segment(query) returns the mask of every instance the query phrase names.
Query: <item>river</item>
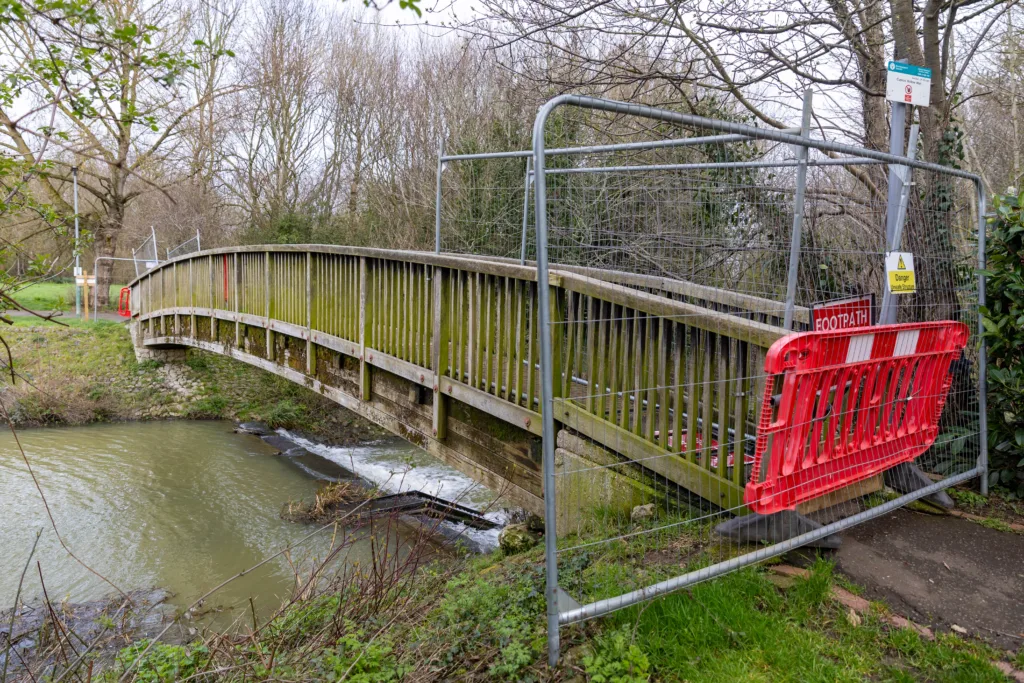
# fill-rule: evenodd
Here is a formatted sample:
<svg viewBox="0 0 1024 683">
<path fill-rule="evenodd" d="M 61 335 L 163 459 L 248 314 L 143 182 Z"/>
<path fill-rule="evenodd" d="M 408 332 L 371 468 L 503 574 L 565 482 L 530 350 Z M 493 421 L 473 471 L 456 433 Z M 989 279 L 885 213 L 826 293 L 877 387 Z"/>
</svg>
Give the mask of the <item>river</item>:
<svg viewBox="0 0 1024 683">
<path fill-rule="evenodd" d="M 173 592 L 172 604 L 184 608 L 210 588 L 308 534 L 314 527 L 281 520 L 280 510 L 288 501 L 311 499 L 320 484 L 256 437 L 232 433 L 232 423 L 207 421 L 169 421 L 23 430 L 18 434 L 63 540 L 82 561 L 122 590 L 163 588 Z M 22 601 L 35 602 L 42 597 L 41 569 L 50 600 L 93 601 L 116 591 L 64 552 L 10 431 L 0 435 L 0 540 L 0 608 L 13 604 L 20 575 L 38 530 L 43 532 L 22 591 Z M 309 448 L 391 491 L 417 489 L 481 508 L 493 501 L 492 493 L 410 445 L 396 439 L 352 448 L 333 448 L 299 440 Z M 253 599 L 261 614 L 274 609 L 293 592 L 295 572 L 284 556 L 229 584 L 209 601 L 227 616 Z M 332 538 L 325 532 L 289 554 L 291 562 L 302 568 L 327 551 Z M 351 545 L 341 562 L 365 561 L 370 557 L 368 539 Z M 497 531 L 471 532 L 485 546 L 496 544 Z M 487 514 L 500 520 L 500 511 Z"/>
</svg>

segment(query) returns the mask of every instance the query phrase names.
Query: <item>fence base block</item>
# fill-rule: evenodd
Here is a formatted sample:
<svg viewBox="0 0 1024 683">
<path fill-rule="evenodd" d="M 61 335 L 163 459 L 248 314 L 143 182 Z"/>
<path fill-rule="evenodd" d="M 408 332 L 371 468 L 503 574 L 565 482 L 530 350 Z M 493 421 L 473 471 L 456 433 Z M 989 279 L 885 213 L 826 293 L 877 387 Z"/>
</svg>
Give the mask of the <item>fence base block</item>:
<svg viewBox="0 0 1024 683">
<path fill-rule="evenodd" d="M 822 525 L 792 510 L 784 510 L 770 515 L 752 514 L 733 518 L 717 526 L 714 531 L 721 536 L 742 543 L 762 543 L 775 544 L 814 530 L 820 528 Z M 829 549 L 838 549 L 841 544 L 841 539 L 836 533 L 807 545 L 814 547 Z"/>
<path fill-rule="evenodd" d="M 924 472 L 913 463 L 904 462 L 884 472 L 884 481 L 885 485 L 902 494 L 910 493 L 935 483 Z M 944 491 L 938 491 L 920 499 L 934 505 L 947 509 L 951 509 L 956 505 L 951 497 Z"/>
</svg>

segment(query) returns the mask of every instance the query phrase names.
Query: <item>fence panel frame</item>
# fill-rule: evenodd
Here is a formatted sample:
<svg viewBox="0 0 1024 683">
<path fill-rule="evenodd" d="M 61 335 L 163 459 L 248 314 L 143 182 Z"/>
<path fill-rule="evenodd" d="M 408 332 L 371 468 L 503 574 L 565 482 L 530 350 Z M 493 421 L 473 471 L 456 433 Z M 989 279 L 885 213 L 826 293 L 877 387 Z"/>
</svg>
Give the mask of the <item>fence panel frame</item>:
<svg viewBox="0 0 1024 683">
<path fill-rule="evenodd" d="M 903 167 L 915 168 L 966 179 L 974 183 L 977 209 L 978 274 L 977 291 L 979 309 L 985 306 L 985 211 L 984 184 L 979 176 L 960 170 L 841 143 L 816 140 L 782 131 L 763 130 L 742 124 L 715 120 L 635 104 L 578 95 L 561 95 L 548 101 L 538 110 L 533 129 L 533 156 L 537 283 L 546 290 L 539 295 L 541 412 L 542 422 L 542 469 L 545 513 L 545 534 L 546 604 L 549 665 L 554 666 L 559 658 L 559 627 L 610 612 L 764 560 L 880 515 L 951 485 L 981 476 L 981 492 L 987 493 L 986 355 L 981 312 L 977 321 L 979 352 L 978 388 L 980 447 L 976 465 L 973 469 L 902 496 L 887 503 L 763 549 L 734 558 L 627 593 L 581 606 L 573 605 L 563 610 L 559 605 L 562 592 L 558 584 L 556 497 L 553 340 L 552 287 L 548 253 L 547 186 L 546 157 L 563 151 L 545 149 L 545 134 L 548 118 L 559 107 L 570 106 L 713 130 L 722 133 L 788 144 L 804 152 L 798 164 L 805 170 L 807 153 L 811 149 Z M 786 324 L 792 320 L 794 290 L 788 290 Z M 809 115 L 809 102 L 805 101 L 804 119 Z"/>
</svg>

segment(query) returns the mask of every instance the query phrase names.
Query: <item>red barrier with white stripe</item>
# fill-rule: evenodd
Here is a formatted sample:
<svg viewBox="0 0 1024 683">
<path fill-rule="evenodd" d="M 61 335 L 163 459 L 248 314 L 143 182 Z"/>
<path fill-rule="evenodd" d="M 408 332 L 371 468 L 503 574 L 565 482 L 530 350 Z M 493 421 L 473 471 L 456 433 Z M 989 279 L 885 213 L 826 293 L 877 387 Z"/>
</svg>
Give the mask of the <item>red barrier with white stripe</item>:
<svg viewBox="0 0 1024 683">
<path fill-rule="evenodd" d="M 809 332 L 790 335 L 775 342 L 766 356 L 765 370 L 768 375 L 751 477 L 745 491 L 745 502 L 752 511 L 765 514 L 781 511 L 873 476 L 900 463 L 910 461 L 924 453 L 936 440 L 940 416 L 952 381 L 949 371 L 951 362 L 964 350 L 970 334 L 967 325 L 950 321 L 866 327 L 828 332 Z"/>
</svg>

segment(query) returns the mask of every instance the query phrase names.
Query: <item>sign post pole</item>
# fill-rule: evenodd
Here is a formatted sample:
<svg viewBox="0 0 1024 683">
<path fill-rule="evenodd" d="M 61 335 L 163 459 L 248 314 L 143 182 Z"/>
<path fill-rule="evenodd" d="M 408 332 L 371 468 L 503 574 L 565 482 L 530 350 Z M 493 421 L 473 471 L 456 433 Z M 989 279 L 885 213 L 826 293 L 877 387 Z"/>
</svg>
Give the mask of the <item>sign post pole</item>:
<svg viewBox="0 0 1024 683">
<path fill-rule="evenodd" d="M 890 164 L 888 174 L 887 214 L 886 219 L 886 243 L 892 251 L 892 240 L 895 234 L 897 214 L 902 185 L 902 179 L 896 167 Z M 904 149 L 904 135 L 908 105 L 899 101 L 892 101 L 892 108 L 890 134 L 890 146 L 889 153 L 898 156 L 902 156 Z M 880 323 L 885 324 L 887 321 L 881 319 Z M 905 60 L 900 60 L 896 63 L 901 63 Z"/>
<path fill-rule="evenodd" d="M 77 165 L 72 167 L 73 187 L 74 221 L 74 248 L 75 262 L 74 275 L 79 275 L 81 271 L 80 260 L 81 249 L 80 238 L 78 191 L 77 174 L 78 170 Z M 75 308 L 76 317 L 81 317 L 82 289 L 76 285 L 75 291 L 76 295 Z"/>
<path fill-rule="evenodd" d="M 930 101 L 931 69 L 912 65 L 904 59 L 889 61 L 887 71 L 886 97 L 892 104 L 889 154 L 904 157 L 904 132 L 913 105 L 927 107 Z M 898 251 L 901 247 L 901 208 L 906 190 L 904 186 L 910 179 L 909 168 L 889 164 L 885 244 L 887 253 Z M 887 286 L 878 322 L 883 325 L 897 322 L 898 305 L 891 295 L 896 293 Z M 908 150 L 906 156 L 913 158 L 915 150 Z M 916 136 L 912 136 L 912 144 L 916 144 Z"/>
</svg>

